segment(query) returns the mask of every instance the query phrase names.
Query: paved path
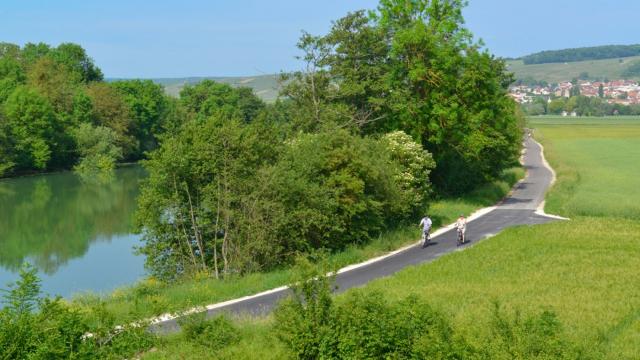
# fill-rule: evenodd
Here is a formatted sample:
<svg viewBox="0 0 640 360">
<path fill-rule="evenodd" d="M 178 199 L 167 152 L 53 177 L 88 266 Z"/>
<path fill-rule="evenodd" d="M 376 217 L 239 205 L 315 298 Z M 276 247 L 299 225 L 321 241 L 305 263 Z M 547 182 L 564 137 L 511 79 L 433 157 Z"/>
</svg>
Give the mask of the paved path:
<svg viewBox="0 0 640 360">
<path fill-rule="evenodd" d="M 516 185 L 512 193 L 492 210 L 468 223 L 466 235 L 469 245 L 496 234 L 505 228 L 516 225 L 529 225 L 545 223 L 553 220 L 552 218 L 536 213 L 536 209 L 544 199 L 545 192 L 552 182 L 553 174 L 544 164 L 540 145 L 528 137 L 525 141 L 524 164 L 527 171 L 527 177 Z M 432 244 L 423 249 L 418 243 L 392 255 L 356 268 L 341 272 L 336 277 L 337 292 L 341 292 L 351 288 L 361 286 L 374 279 L 391 275 L 408 266 L 434 260 L 442 255 L 457 250 L 455 229 L 450 229 L 432 239 Z M 291 292 L 283 287 L 260 295 L 221 303 L 207 308 L 207 314 L 212 315 L 220 312 L 245 313 L 253 315 L 262 315 L 271 311 L 275 304 Z M 156 322 L 152 327 L 156 331 L 163 333 L 177 331 L 179 327 L 175 319 L 167 319 Z"/>
</svg>

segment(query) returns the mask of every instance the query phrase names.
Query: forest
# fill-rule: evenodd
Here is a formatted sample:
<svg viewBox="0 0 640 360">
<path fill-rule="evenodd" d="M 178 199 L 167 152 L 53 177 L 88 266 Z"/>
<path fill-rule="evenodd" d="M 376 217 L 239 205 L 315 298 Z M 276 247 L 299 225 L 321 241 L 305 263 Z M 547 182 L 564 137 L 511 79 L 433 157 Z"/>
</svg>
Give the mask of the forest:
<svg viewBox="0 0 640 360">
<path fill-rule="evenodd" d="M 552 50 L 544 51 L 521 57 L 525 65 L 535 64 L 554 63 L 572 62 L 590 60 L 594 60 L 616 58 L 620 58 L 640 55 L 640 45 L 607 45 L 603 46 L 587 47 L 556 50 Z"/>
</svg>

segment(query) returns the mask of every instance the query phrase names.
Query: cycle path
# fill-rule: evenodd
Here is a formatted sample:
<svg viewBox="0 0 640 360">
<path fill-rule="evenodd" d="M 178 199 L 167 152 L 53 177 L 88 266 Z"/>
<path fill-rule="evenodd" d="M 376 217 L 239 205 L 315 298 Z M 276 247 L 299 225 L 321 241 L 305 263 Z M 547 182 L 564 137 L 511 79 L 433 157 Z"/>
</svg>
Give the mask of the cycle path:
<svg viewBox="0 0 640 360">
<path fill-rule="evenodd" d="M 542 146 L 530 137 L 525 138 L 522 162 L 526 170 L 526 177 L 514 186 L 510 194 L 498 205 L 484 210 L 469 219 L 466 233 L 467 241 L 465 245 L 458 247 L 456 241 L 456 232 L 452 225 L 433 234 L 431 244 L 424 248 L 418 243 L 387 255 L 363 263 L 350 266 L 339 271 L 335 278 L 336 292 L 342 292 L 351 288 L 362 286 L 372 280 L 393 274 L 406 267 L 434 260 L 445 254 L 465 248 L 498 233 L 508 227 L 519 225 L 534 225 L 556 220 L 558 217 L 544 214 L 541 208 L 546 191 L 555 179 L 555 175 L 544 159 Z M 254 295 L 210 305 L 194 312 L 206 311 L 208 316 L 224 312 L 235 314 L 248 314 L 254 316 L 264 315 L 270 312 L 279 301 L 290 294 L 288 287 L 282 287 Z M 152 321 L 151 330 L 161 333 L 168 333 L 180 330 L 175 316 L 167 314 Z"/>
</svg>

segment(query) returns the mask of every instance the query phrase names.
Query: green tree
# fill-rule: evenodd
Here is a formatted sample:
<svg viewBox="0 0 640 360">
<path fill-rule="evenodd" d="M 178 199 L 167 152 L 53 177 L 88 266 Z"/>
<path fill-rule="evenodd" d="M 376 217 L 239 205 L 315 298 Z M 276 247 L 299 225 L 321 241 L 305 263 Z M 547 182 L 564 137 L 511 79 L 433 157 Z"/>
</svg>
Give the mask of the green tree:
<svg viewBox="0 0 640 360">
<path fill-rule="evenodd" d="M 246 256 L 244 249 L 248 246 L 257 246 L 258 240 L 251 236 L 251 231 L 242 232 L 244 213 L 252 211 L 250 192 L 265 186 L 256 182 L 256 170 L 263 162 L 272 161 L 275 151 L 269 145 L 274 134 L 266 128 L 261 130 L 244 124 L 241 120 L 215 115 L 209 118 L 185 123 L 178 133 L 164 140 L 159 149 L 153 152 L 145 163 L 150 176 L 142 188 L 137 216 L 140 227 L 144 232 L 145 244 L 141 250 L 146 256 L 146 265 L 153 275 L 166 280 L 185 274 L 201 271 L 217 275 L 243 269 L 247 262 L 255 261 L 254 256 Z"/>
<path fill-rule="evenodd" d="M 326 123 L 328 118 L 339 125 L 358 129 L 364 133 L 403 130 L 424 145 L 433 155 L 437 165 L 432 177 L 442 192 L 461 192 L 495 177 L 517 158 L 521 135 L 515 104 L 507 97 L 507 88 L 513 79 L 506 71 L 504 62 L 480 50 L 482 44 L 474 44 L 472 34 L 463 26 L 462 9 L 465 1 L 417 1 L 383 0 L 374 15 L 367 19 L 362 12 L 353 13 L 337 21 L 328 35 L 319 38 L 304 33 L 298 46 L 305 53 L 302 57 L 308 64 L 306 72 L 294 74 L 281 94 L 305 110 L 309 124 Z M 307 126 L 304 131 L 315 131 L 319 126 Z"/>
<path fill-rule="evenodd" d="M 265 105 L 248 87 L 244 89 L 240 88 L 236 89 L 227 84 L 220 83 L 210 80 L 205 80 L 193 86 L 187 84 L 180 93 L 180 100 L 182 104 L 188 111 L 201 117 L 208 117 L 216 114 L 220 114 L 227 117 L 238 117 L 242 119 L 246 122 L 250 122 Z"/>
<path fill-rule="evenodd" d="M 413 218 L 426 210 L 428 203 L 429 196 L 432 190 L 429 175 L 432 170 L 435 166 L 432 156 L 429 152 L 424 150 L 420 144 L 415 142 L 410 136 L 401 131 L 396 131 L 384 135 L 382 139 L 388 153 L 390 154 L 392 161 L 399 165 L 399 171 L 395 179 L 401 190 L 402 197 L 404 198 L 403 203 L 407 206 L 402 212 L 402 217 L 407 218 Z"/>
<path fill-rule="evenodd" d="M 15 170 L 46 169 L 56 148 L 56 134 L 59 128 L 53 109 L 46 99 L 33 90 L 23 87 L 18 87 L 9 97 L 4 105 L 4 127 L 9 134 L 14 146 L 14 154 Z"/>
<path fill-rule="evenodd" d="M 557 98 L 553 100 L 548 104 L 548 113 L 551 114 L 559 114 L 564 110 L 566 102 L 564 98 Z"/>
<path fill-rule="evenodd" d="M 165 124 L 164 125 L 168 104 L 167 97 L 164 93 L 162 86 L 154 83 L 150 80 L 125 80 L 115 82 L 111 84 L 122 96 L 124 101 L 128 106 L 132 121 L 133 134 L 140 144 L 139 148 L 135 156 L 140 159 L 144 152 L 155 149 L 158 144 L 157 136 L 164 132 Z"/>
<path fill-rule="evenodd" d="M 18 60 L 6 55 L 4 56 L 0 56 L 0 104 L 4 102 L 15 89 L 18 86 L 25 83 L 26 78 L 25 73 Z"/>
<path fill-rule="evenodd" d="M 603 83 L 600 83 L 598 89 L 598 95 L 600 98 L 604 98 L 604 87 Z"/>
<path fill-rule="evenodd" d="M 123 155 L 125 159 L 131 159 L 138 153 L 139 145 L 137 140 L 134 136 L 134 128 L 128 107 L 123 98 L 110 84 L 95 82 L 88 85 L 86 89 L 86 94 L 91 100 L 92 114 L 91 118 L 94 125 L 103 126 L 110 128 L 118 135 L 118 146 L 123 149 Z"/>
<path fill-rule="evenodd" d="M 94 81 L 103 81 L 103 76 L 102 71 L 96 66 L 91 58 L 87 55 L 85 50 L 79 45 L 71 43 L 62 43 L 53 50 L 49 52 L 49 56 L 58 63 L 64 66 L 71 72 L 78 75 L 82 81 L 86 83 Z"/>
<path fill-rule="evenodd" d="M 77 150 L 80 156 L 80 161 L 74 168 L 74 170 L 85 176 L 90 176 L 106 174 L 110 173 L 115 168 L 116 162 L 122 158 L 122 149 L 117 146 L 117 134 L 109 128 L 102 126 L 95 127 L 88 123 L 82 123 L 73 133 L 77 146 Z"/>
</svg>

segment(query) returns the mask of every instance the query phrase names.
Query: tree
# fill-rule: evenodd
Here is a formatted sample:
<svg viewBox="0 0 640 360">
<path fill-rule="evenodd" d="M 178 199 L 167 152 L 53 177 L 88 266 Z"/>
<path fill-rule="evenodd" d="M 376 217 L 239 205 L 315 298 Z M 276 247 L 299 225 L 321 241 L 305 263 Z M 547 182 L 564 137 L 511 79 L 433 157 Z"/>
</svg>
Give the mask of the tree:
<svg viewBox="0 0 640 360">
<path fill-rule="evenodd" d="M 24 84 L 26 77 L 24 72 L 18 60 L 7 55 L 0 57 L 0 104 L 4 102 L 15 89 L 18 85 Z"/>
<path fill-rule="evenodd" d="M 272 233 L 273 245 L 280 248 L 279 254 L 287 254 L 298 251 L 304 252 L 314 249 L 339 250 L 350 244 L 367 242 L 401 217 L 402 212 L 413 205 L 411 197 L 402 197 L 400 185 L 395 181 L 400 174 L 400 165 L 392 161 L 383 143 L 367 138 L 351 135 L 343 129 L 310 134 L 303 134 L 288 142 L 280 159 L 273 166 L 263 170 L 261 174 L 266 184 L 264 196 L 276 205 L 270 212 L 275 229 Z"/>
<path fill-rule="evenodd" d="M 108 174 L 115 168 L 116 162 L 122 158 L 122 149 L 117 146 L 117 134 L 109 128 L 102 126 L 94 126 L 88 123 L 82 123 L 78 128 L 74 130 L 74 137 L 80 157 L 80 161 L 74 168 L 74 170 L 85 176 L 91 176 L 104 174 Z"/>
<path fill-rule="evenodd" d="M 122 96 L 129 109 L 129 113 L 132 118 L 132 133 L 139 142 L 140 146 L 135 155 L 136 158 L 141 158 L 144 152 L 152 150 L 156 148 L 158 144 L 157 136 L 164 132 L 165 120 L 168 104 L 167 98 L 161 85 L 156 84 L 149 80 L 124 80 L 122 81 L 117 81 L 111 84 Z"/>
<path fill-rule="evenodd" d="M 124 159 L 132 159 L 138 151 L 139 147 L 139 143 L 134 136 L 134 129 L 128 107 L 121 95 L 109 84 L 96 82 L 88 85 L 86 89 L 87 96 L 91 99 L 91 105 L 93 110 L 91 118 L 94 125 L 104 126 L 114 130 L 118 137 L 118 146 L 123 149 L 123 153 Z"/>
<path fill-rule="evenodd" d="M 218 114 L 228 117 L 238 117 L 242 119 L 246 122 L 250 122 L 265 105 L 250 89 L 235 89 L 227 84 L 220 83 L 210 80 L 205 80 L 195 85 L 186 85 L 180 93 L 180 101 L 185 108 L 190 112 L 203 118 Z"/>
<path fill-rule="evenodd" d="M 79 45 L 71 43 L 62 43 L 48 54 L 54 61 L 66 67 L 68 71 L 78 75 L 82 82 L 87 83 L 94 81 L 103 81 L 103 75 L 100 69 L 96 66 L 91 58 L 87 55 L 85 50 Z"/>
<path fill-rule="evenodd" d="M 600 83 L 598 89 L 598 97 L 603 98 L 604 98 L 604 87 L 603 83 Z"/>
<path fill-rule="evenodd" d="M 401 190 L 401 194 L 404 199 L 402 203 L 406 204 L 406 208 L 402 212 L 402 217 L 410 218 L 425 212 L 424 211 L 427 207 L 427 201 L 432 190 L 429 175 L 432 170 L 435 166 L 432 156 L 429 152 L 424 150 L 420 144 L 415 142 L 410 136 L 401 131 L 395 131 L 384 135 L 382 139 L 387 151 L 390 155 L 392 161 L 399 165 L 399 171 L 395 179 Z"/>
<path fill-rule="evenodd" d="M 14 154 L 15 170 L 46 169 L 56 149 L 56 139 L 59 128 L 53 109 L 46 99 L 35 91 L 22 86 L 17 88 L 9 97 L 4 105 L 4 127 L 8 132 L 14 146 Z"/>
<path fill-rule="evenodd" d="M 256 181 L 257 168 L 265 162 L 271 161 L 276 152 L 269 146 L 273 141 L 273 133 L 266 128 L 261 130 L 245 124 L 240 119 L 228 118 L 218 114 L 202 120 L 186 122 L 176 135 L 165 139 L 160 148 L 152 153 L 145 165 L 150 175 L 142 188 L 137 216 L 139 226 L 143 231 L 145 244 L 140 251 L 146 255 L 146 264 L 151 273 L 162 279 L 170 280 L 184 274 L 203 272 L 219 275 L 243 270 L 245 265 L 255 260 L 255 256 L 247 256 L 244 250 L 248 245 L 255 247 L 258 241 L 247 231 L 241 229 L 246 212 L 252 211 L 250 193 L 266 186 Z M 262 253 L 269 259 L 269 252 Z"/>
<path fill-rule="evenodd" d="M 551 114 L 559 114 L 564 110 L 565 106 L 565 99 L 563 98 L 557 98 L 553 100 L 548 104 L 548 113 Z"/>
<path fill-rule="evenodd" d="M 437 164 L 432 176 L 440 191 L 461 192 L 494 178 L 517 158 L 521 135 L 514 104 L 507 96 L 507 88 L 513 79 L 506 73 L 505 63 L 480 50 L 481 44 L 474 43 L 472 35 L 463 25 L 462 13 L 463 1 L 417 1 L 383 0 L 372 17 L 367 19 L 362 12 L 353 13 L 335 22 L 330 33 L 322 37 L 303 34 L 299 44 L 308 65 L 306 73 L 295 73 L 281 94 L 305 110 L 308 126 L 302 128 L 306 131 L 316 131 L 319 126 L 313 124 L 330 122 L 365 133 L 371 133 L 404 130 L 432 153 Z"/>
</svg>

